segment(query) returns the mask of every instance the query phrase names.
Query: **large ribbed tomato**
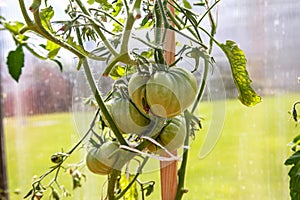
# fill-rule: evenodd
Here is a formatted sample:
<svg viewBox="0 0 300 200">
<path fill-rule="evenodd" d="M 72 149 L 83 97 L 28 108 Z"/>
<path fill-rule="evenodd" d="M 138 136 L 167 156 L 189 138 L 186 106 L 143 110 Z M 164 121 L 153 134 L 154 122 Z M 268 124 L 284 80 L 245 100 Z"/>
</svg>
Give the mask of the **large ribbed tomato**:
<svg viewBox="0 0 300 200">
<path fill-rule="evenodd" d="M 129 99 L 120 97 L 120 98 L 113 99 L 110 103 L 109 110 L 110 114 L 111 114 L 114 121 L 121 132 L 126 133 L 130 133 L 139 134 L 146 130 L 148 126 L 150 123 L 150 119 L 149 119 L 138 110 L 135 106 Z"/>
<path fill-rule="evenodd" d="M 136 72 L 130 79 L 128 85 L 128 89 L 129 95 L 131 99 L 135 104 L 139 110 L 145 113 L 148 113 L 149 109 L 146 98 L 146 84 L 149 79 L 149 76 L 145 75 L 141 74 L 143 73 Z"/>
<path fill-rule="evenodd" d="M 170 118 L 178 115 L 184 111 L 187 107 L 191 105 L 195 98 L 197 91 L 197 82 L 195 77 L 192 73 L 187 70 L 183 68 L 177 67 L 172 67 L 162 71 L 158 71 L 154 72 L 149 80 L 146 85 L 146 96 L 147 102 L 150 107 L 151 112 L 156 115 L 161 117 Z"/>
<path fill-rule="evenodd" d="M 110 173 L 112 169 L 119 157 L 121 152 L 117 143 L 113 142 L 107 142 L 103 144 L 98 148 L 94 147 L 90 149 L 86 157 L 86 163 L 89 170 L 94 173 L 102 175 L 106 175 Z"/>
</svg>

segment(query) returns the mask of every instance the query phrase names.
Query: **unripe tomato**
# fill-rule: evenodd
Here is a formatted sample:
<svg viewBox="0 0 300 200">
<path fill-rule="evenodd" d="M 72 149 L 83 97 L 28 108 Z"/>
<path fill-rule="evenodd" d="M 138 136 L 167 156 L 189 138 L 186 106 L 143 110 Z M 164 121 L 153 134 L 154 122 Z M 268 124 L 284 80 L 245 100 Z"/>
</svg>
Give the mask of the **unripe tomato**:
<svg viewBox="0 0 300 200">
<path fill-rule="evenodd" d="M 110 173 L 117 160 L 120 155 L 121 150 L 119 148 L 118 144 L 114 142 L 106 142 L 98 148 L 94 147 L 90 149 L 86 157 L 86 163 L 89 170 L 94 173 L 101 175 L 106 175 Z"/>
<path fill-rule="evenodd" d="M 148 113 L 149 109 L 146 98 L 146 84 L 149 79 L 149 77 L 140 73 L 136 72 L 130 79 L 128 85 L 128 89 L 129 95 L 131 99 L 135 104 L 139 110 L 145 113 Z"/>
<path fill-rule="evenodd" d="M 108 107 L 113 119 L 120 130 L 120 131 L 124 133 L 128 133 L 139 134 L 146 130 L 148 126 L 150 123 L 150 119 L 149 119 L 140 112 L 129 99 L 123 98 L 117 98 L 112 101 L 110 106 Z"/>
<path fill-rule="evenodd" d="M 149 104 L 151 112 L 156 115 L 161 117 L 170 118 L 178 115 L 184 111 L 188 107 L 192 104 L 196 96 L 197 90 L 197 82 L 195 77 L 192 73 L 187 70 L 183 68 L 177 67 L 170 68 L 165 71 L 157 71 L 153 74 L 149 80 L 146 85 L 146 95 L 147 103 Z"/>
<path fill-rule="evenodd" d="M 172 151 L 177 149 L 181 147 L 184 143 L 184 142 L 186 135 L 186 125 L 185 118 L 180 116 L 171 119 L 168 124 L 164 127 L 159 136 L 159 140 L 162 145 L 162 146 L 166 147 L 169 151 Z"/>
<path fill-rule="evenodd" d="M 185 118 L 184 118 L 180 116 L 170 119 L 161 131 L 159 135 L 155 140 L 169 151 L 172 151 L 176 150 L 181 147 L 184 143 L 184 142 L 186 135 L 186 125 Z M 150 152 L 155 152 L 159 154 L 159 153 L 163 151 L 163 150 L 156 145 L 152 143 L 147 147 Z"/>
</svg>

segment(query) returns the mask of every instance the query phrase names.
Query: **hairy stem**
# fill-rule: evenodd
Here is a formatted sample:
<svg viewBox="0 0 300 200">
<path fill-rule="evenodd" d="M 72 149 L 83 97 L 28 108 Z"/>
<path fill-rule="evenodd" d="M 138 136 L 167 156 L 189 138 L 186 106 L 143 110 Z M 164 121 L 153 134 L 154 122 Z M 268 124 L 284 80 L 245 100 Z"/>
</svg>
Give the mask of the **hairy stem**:
<svg viewBox="0 0 300 200">
<path fill-rule="evenodd" d="M 128 146 L 127 142 L 126 141 L 122 135 L 114 122 L 105 105 L 104 102 L 101 97 L 97 87 L 95 83 L 95 81 L 90 69 L 88 62 L 86 58 L 82 58 L 83 60 L 83 62 L 82 62 L 86 77 L 88 81 L 89 85 L 97 103 L 103 114 L 107 120 L 112 130 L 120 144 Z"/>
<path fill-rule="evenodd" d="M 191 113 L 194 113 L 200 101 L 202 96 L 203 96 L 205 87 L 206 86 L 207 78 L 209 70 L 209 62 L 205 59 L 204 67 L 204 71 L 203 73 L 201 82 L 199 90 L 197 94 L 195 102 L 193 104 L 191 111 Z"/>
<path fill-rule="evenodd" d="M 133 6 L 131 10 L 129 10 L 126 0 L 124 0 L 124 3 L 126 3 L 125 8 L 126 6 L 127 16 L 125 24 L 123 31 L 122 41 L 121 46 L 120 55 L 128 53 L 128 46 L 129 40 L 134 23 L 136 19 L 136 16 L 134 16 L 134 10 L 136 9 L 140 10 L 141 0 L 135 0 Z"/>
<path fill-rule="evenodd" d="M 33 23 L 28 14 L 27 10 L 25 6 L 24 0 L 19 0 L 19 4 L 22 14 L 27 25 L 29 26 L 33 25 Z"/>
</svg>

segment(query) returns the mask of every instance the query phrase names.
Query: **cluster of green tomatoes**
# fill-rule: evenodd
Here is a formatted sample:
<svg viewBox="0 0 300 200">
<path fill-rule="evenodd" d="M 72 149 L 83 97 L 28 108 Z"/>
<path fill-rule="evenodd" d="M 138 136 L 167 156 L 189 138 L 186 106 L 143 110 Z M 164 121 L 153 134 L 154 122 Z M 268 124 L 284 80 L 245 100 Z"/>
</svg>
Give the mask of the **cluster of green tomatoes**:
<svg viewBox="0 0 300 200">
<path fill-rule="evenodd" d="M 171 152 L 176 150 L 183 145 L 186 135 L 186 123 L 182 113 L 194 102 L 197 92 L 197 81 L 194 75 L 187 69 L 175 66 L 171 67 L 152 66 L 152 72 L 140 70 L 132 75 L 127 84 L 115 84 L 115 88 L 112 97 L 106 104 L 108 110 L 115 124 L 122 134 L 131 135 L 135 135 L 141 142 L 145 136 L 153 138 L 156 142 L 154 143 L 150 142 L 144 150 L 154 154 L 159 154 L 165 150 Z M 119 159 L 124 157 L 126 150 L 120 149 L 118 141 L 107 141 L 97 147 L 91 148 L 87 154 L 86 161 L 88 168 L 93 172 L 97 174 L 106 175 L 110 173 L 112 169 L 116 167 Z M 103 122 L 109 127 L 109 124 L 102 114 Z M 158 125 L 154 123 L 158 119 L 164 123 Z"/>
</svg>

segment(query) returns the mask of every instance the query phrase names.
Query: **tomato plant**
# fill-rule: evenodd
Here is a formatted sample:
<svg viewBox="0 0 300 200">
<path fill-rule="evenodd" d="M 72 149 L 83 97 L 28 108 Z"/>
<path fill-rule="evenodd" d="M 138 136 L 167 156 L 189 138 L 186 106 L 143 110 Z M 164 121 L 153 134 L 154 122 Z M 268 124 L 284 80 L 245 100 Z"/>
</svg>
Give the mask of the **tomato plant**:
<svg viewBox="0 0 300 200">
<path fill-rule="evenodd" d="M 7 57 L 7 65 L 12 78 L 18 81 L 21 75 L 24 64 L 24 48 L 40 59 L 54 61 L 63 72 L 64 68 L 61 62 L 61 48 L 71 51 L 78 59 L 77 70 L 83 69 L 96 106 L 95 114 L 88 129 L 84 135 L 70 151 L 54 155 L 60 155 L 59 159 L 54 159 L 55 165 L 32 184 L 32 188 L 25 197 L 34 198 L 48 189 L 52 190 L 55 185 L 60 189 L 57 178 L 64 163 L 79 146 L 88 138 L 93 147 L 89 151 L 86 158 L 87 167 L 94 173 L 109 175 L 106 196 L 108 200 L 119 199 L 128 194 L 132 199 L 136 199 L 136 189 L 130 190 L 138 182 L 138 176 L 151 154 L 145 153 L 145 149 L 152 141 L 156 141 L 169 150 L 174 150 L 183 145 L 189 147 L 189 136 L 194 134 L 196 124 L 200 125 L 200 118 L 194 114 L 203 94 L 207 80 L 207 74 L 214 61 L 211 55 L 213 45 L 218 46 L 228 59 L 232 73 L 232 77 L 239 93 L 239 100 L 248 107 L 260 102 L 260 98 L 251 87 L 251 80 L 246 69 L 246 58 L 243 52 L 234 41 L 219 42 L 215 39 L 216 27 L 215 19 L 212 13 L 219 0 L 211 3 L 207 0 L 192 4 L 187 0 L 182 1 L 150 0 L 120 0 L 112 1 L 88 0 L 84 2 L 80 0 L 73 0 L 65 4 L 65 20 L 55 20 L 55 10 L 50 0 L 34 0 L 28 7 L 23 0 L 18 0 L 25 22 L 12 22 L 0 17 L 0 26 L 10 32 L 17 46 Z M 104 97 L 100 93 L 90 66 L 90 60 L 106 63 L 102 73 L 104 78 L 110 77 L 116 80 L 109 93 Z M 185 191 L 184 184 L 187 161 L 188 149 L 183 149 L 182 160 L 178 175 L 176 200 L 181 199 Z M 143 160 L 139 164 L 136 174 L 128 183 L 120 182 L 125 167 L 128 163 L 139 159 Z M 201 77 L 198 82 L 193 74 L 182 66 L 182 60 L 185 56 L 194 60 L 193 73 L 202 69 Z M 176 49 L 171 53 L 166 44 L 176 44 L 168 35 L 170 31 L 184 38 L 184 44 L 178 44 Z M 141 194 L 143 198 L 151 194 L 154 185 L 141 184 Z M 130 41 L 138 42 L 146 46 L 147 50 L 136 48 L 130 49 Z M 99 115 L 103 118 L 108 128 L 104 127 L 98 133 Z M 55 172 L 54 178 L 46 187 L 43 183 L 44 178 Z M 74 173 L 73 178 L 76 187 L 81 186 L 78 173 Z M 144 35 L 133 34 L 132 30 L 145 30 Z M 168 56 L 175 61 L 166 62 Z M 169 159 L 155 156 L 159 160 Z M 193 11 L 198 6 L 200 12 Z M 118 82 L 124 82 L 123 86 L 119 86 Z M 175 156 L 171 155 L 171 159 L 179 159 Z M 95 45 L 88 47 L 87 42 Z M 203 23 L 205 19 L 208 23 Z"/>
</svg>

